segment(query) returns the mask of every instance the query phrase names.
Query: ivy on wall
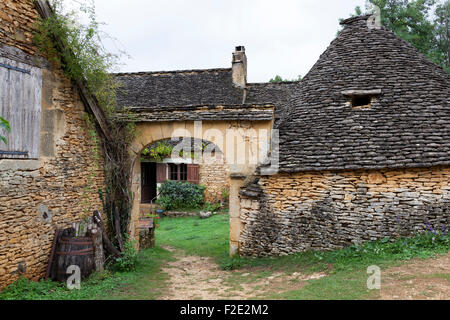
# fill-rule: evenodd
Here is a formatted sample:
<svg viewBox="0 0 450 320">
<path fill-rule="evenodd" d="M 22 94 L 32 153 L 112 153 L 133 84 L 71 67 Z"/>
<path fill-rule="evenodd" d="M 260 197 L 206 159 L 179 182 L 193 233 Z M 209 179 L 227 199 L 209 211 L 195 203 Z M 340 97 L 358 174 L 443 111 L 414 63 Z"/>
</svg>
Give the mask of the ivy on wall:
<svg viewBox="0 0 450 320">
<path fill-rule="evenodd" d="M 131 212 L 132 197 L 131 188 L 131 173 L 132 163 L 129 152 L 129 147 L 135 134 L 135 123 L 113 118 L 113 113 L 117 109 L 116 94 L 119 85 L 112 74 L 122 53 L 116 54 L 108 53 L 101 41 L 107 37 L 100 29 L 100 24 L 96 19 L 94 6 L 92 2 L 78 2 L 80 6 L 79 11 L 66 9 L 62 0 L 51 0 L 50 5 L 53 12 L 49 18 L 38 20 L 33 39 L 38 48 L 39 52 L 64 70 L 65 75 L 74 82 L 83 81 L 86 85 L 89 94 L 93 96 L 106 117 L 106 124 L 110 133 L 110 140 L 98 134 L 96 124 L 93 117 L 85 117 L 88 135 L 91 141 L 91 156 L 94 162 L 94 167 L 88 176 L 88 184 L 84 191 L 85 206 L 89 206 L 92 192 L 99 192 L 103 205 L 103 209 L 107 219 L 108 228 L 120 249 L 124 250 L 121 239 L 126 238 Z M 100 166 L 100 158 L 104 158 L 105 190 L 94 191 L 95 181 L 95 165 Z M 81 13 L 85 19 L 79 18 Z M 88 21 L 84 24 L 79 22 Z M 119 220 L 118 225 L 115 220 Z"/>
<path fill-rule="evenodd" d="M 7 131 L 8 132 L 12 131 L 11 130 L 9 122 L 5 119 L 1 117 L 0 118 L 0 129 L 3 129 Z M 5 137 L 0 134 L 0 141 L 1 141 L 6 144 L 7 144 L 7 141 Z"/>
</svg>

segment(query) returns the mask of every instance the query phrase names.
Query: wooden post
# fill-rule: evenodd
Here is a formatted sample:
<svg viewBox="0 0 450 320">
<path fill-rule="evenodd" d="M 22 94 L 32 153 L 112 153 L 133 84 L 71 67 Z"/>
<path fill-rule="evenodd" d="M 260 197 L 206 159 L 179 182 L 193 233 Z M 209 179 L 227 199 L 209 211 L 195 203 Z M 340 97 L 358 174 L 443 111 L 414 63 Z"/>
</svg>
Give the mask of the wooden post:
<svg viewBox="0 0 450 320">
<path fill-rule="evenodd" d="M 56 229 L 52 245 L 51 250 L 48 267 L 47 266 L 46 274 L 45 278 L 46 280 L 51 277 L 52 270 L 53 266 L 55 251 L 56 246 L 58 242 L 61 231 L 60 229 Z"/>
<path fill-rule="evenodd" d="M 121 252 L 119 251 L 113 246 L 106 233 L 102 219 L 99 212 L 97 210 L 95 211 L 94 212 L 94 220 L 95 222 L 98 226 L 101 231 L 103 243 L 105 247 L 106 250 L 112 255 L 116 257 L 120 257 L 121 256 Z"/>
<path fill-rule="evenodd" d="M 102 233 L 100 229 L 98 228 L 94 228 L 90 230 L 91 236 L 93 240 L 94 251 L 94 255 L 95 267 L 97 272 L 103 272 L 104 270 L 104 254 L 102 237 Z"/>
</svg>

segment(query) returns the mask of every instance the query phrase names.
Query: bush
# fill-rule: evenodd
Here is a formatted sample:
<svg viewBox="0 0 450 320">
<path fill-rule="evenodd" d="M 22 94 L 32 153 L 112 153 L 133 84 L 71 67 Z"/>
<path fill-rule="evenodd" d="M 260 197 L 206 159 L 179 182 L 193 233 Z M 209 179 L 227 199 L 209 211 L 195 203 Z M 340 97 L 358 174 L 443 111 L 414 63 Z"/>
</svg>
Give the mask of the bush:
<svg viewBox="0 0 450 320">
<path fill-rule="evenodd" d="M 210 212 L 214 212 L 220 209 L 221 208 L 221 204 L 219 203 L 212 203 L 206 202 L 204 206 L 203 207 L 203 211 Z"/>
<path fill-rule="evenodd" d="M 138 259 L 138 252 L 135 248 L 134 245 L 134 241 L 129 241 L 129 240 L 124 243 L 124 251 L 122 256 L 115 259 L 113 264 L 112 265 L 112 269 L 115 271 L 122 272 L 126 272 L 134 270 L 136 266 Z"/>
<path fill-rule="evenodd" d="M 200 208 L 204 201 L 204 191 L 206 187 L 202 185 L 194 184 L 186 182 L 178 181 L 172 181 L 170 180 L 163 183 L 159 189 L 160 196 L 156 203 L 161 206 L 163 210 L 170 210 L 186 208 Z"/>
</svg>

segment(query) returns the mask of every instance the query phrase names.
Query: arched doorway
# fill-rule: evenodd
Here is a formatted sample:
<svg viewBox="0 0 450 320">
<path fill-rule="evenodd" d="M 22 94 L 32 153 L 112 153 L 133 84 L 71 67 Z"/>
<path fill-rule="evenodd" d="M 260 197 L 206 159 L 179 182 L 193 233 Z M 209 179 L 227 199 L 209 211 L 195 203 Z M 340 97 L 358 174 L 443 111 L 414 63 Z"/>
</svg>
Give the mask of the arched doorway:
<svg viewBox="0 0 450 320">
<path fill-rule="evenodd" d="M 272 121 L 217 121 L 182 121 L 160 122 L 140 122 L 136 124 L 136 135 L 130 151 L 134 157 L 132 175 L 133 204 L 129 232 L 131 237 L 136 239 L 138 235 L 137 229 L 139 224 L 140 209 L 142 200 L 142 170 L 148 170 L 149 183 L 158 179 L 158 165 L 149 165 L 144 169 L 141 159 L 142 151 L 148 146 L 159 141 L 169 140 L 174 137 L 198 139 L 202 141 L 208 141 L 216 145 L 224 155 L 224 160 L 228 168 L 226 172 L 229 183 L 230 250 L 230 254 L 238 253 L 240 232 L 242 228 L 242 223 L 240 219 L 240 208 L 239 191 L 247 177 L 253 174 L 258 164 L 260 155 L 266 156 L 271 137 Z M 171 174 L 166 165 L 166 177 Z M 178 175 L 185 175 L 178 170 L 173 170 Z"/>
</svg>

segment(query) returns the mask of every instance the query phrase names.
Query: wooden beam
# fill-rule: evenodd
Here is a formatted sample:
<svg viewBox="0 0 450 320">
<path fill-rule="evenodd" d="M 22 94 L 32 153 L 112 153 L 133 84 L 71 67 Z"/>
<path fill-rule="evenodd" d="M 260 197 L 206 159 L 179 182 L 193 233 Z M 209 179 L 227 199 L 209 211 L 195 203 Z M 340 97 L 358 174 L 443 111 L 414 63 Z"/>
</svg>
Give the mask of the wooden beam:
<svg viewBox="0 0 450 320">
<path fill-rule="evenodd" d="M 90 113 L 94 115 L 94 117 L 102 132 L 104 136 L 107 140 L 111 141 L 111 135 L 107 125 L 106 117 L 103 111 L 99 106 L 97 101 L 95 97 L 88 91 L 85 79 L 81 79 L 73 82 L 76 85 L 82 100 L 84 104 Z M 47 19 L 51 17 L 54 13 L 48 1 L 49 0 L 35 0 L 35 6 L 38 12 L 43 19 Z M 63 42 L 58 37 L 54 35 L 54 38 L 57 50 L 60 52 L 64 52 L 70 50 L 64 46 Z M 73 54 L 71 51 L 69 54 Z"/>
</svg>

